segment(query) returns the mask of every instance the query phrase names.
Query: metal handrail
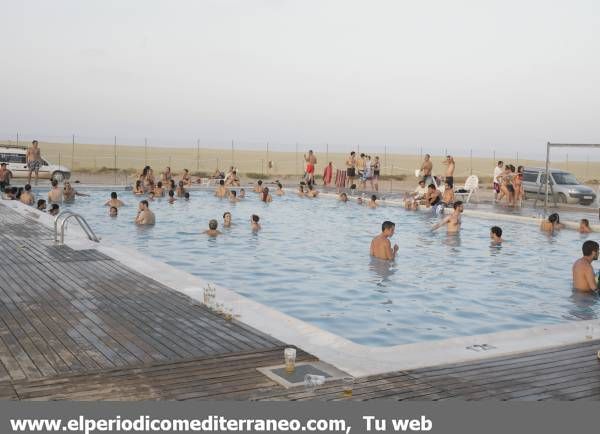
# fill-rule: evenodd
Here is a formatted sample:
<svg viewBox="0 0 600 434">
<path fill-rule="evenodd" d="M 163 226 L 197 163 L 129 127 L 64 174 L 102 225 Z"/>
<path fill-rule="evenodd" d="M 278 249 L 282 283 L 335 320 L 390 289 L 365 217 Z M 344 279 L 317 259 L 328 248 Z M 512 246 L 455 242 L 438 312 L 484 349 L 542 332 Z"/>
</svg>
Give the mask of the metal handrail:
<svg viewBox="0 0 600 434">
<path fill-rule="evenodd" d="M 65 210 L 56 216 L 54 220 L 54 241 L 57 243 L 64 244 L 64 230 L 65 224 L 69 218 L 73 218 L 77 221 L 84 231 L 90 241 L 99 242 L 100 240 L 96 235 L 85 219 L 81 215 L 69 210 Z M 62 221 L 60 225 L 60 241 L 58 234 L 58 223 L 62 216 Z"/>
</svg>

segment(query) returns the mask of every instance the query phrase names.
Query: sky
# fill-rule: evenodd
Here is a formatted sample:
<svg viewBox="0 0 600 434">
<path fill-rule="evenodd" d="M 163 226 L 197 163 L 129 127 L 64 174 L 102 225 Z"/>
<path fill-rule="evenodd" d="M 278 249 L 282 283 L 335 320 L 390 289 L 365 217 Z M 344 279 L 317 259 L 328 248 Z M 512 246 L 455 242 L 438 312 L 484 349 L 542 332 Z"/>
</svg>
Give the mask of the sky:
<svg viewBox="0 0 600 434">
<path fill-rule="evenodd" d="M 600 1 L 403 1 L 221 0 L 169 1 L 138 0 L 104 1 L 0 1 L 0 49 L 5 58 L 1 68 L 0 137 L 68 138 L 75 133 L 80 141 L 111 143 L 116 134 L 120 142 L 141 143 L 146 136 L 153 144 L 172 145 L 201 142 L 203 146 L 225 146 L 232 141 L 250 147 L 268 142 L 273 149 L 294 149 L 296 142 L 304 146 L 329 144 L 330 150 L 387 146 L 388 152 L 420 149 L 487 152 L 492 148 L 515 152 L 543 154 L 546 142 L 600 142 Z"/>
</svg>

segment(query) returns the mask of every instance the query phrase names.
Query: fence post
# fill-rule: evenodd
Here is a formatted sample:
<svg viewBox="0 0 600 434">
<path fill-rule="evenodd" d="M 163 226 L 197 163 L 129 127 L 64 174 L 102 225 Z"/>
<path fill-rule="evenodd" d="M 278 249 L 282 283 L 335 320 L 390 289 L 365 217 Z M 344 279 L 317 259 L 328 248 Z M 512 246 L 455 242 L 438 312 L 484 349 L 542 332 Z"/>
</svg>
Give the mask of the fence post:
<svg viewBox="0 0 600 434">
<path fill-rule="evenodd" d="M 114 183 L 116 186 L 117 182 L 117 139 L 115 135 L 114 137 Z"/>
<path fill-rule="evenodd" d="M 472 159 L 472 148 L 470 151 L 470 172 L 471 176 L 473 174 Z"/>
<path fill-rule="evenodd" d="M 144 157 L 145 161 L 144 166 L 146 166 L 148 165 L 147 148 L 147 138 L 144 138 L 144 142 L 145 158 Z"/>
<path fill-rule="evenodd" d="M 266 147 L 266 153 L 267 169 L 267 174 L 269 171 L 269 142 L 267 142 Z"/>
<path fill-rule="evenodd" d="M 516 156 L 516 163 L 518 167 L 519 164 L 519 154 L 517 151 Z"/>
<path fill-rule="evenodd" d="M 566 169 L 568 172 L 569 167 L 569 163 L 568 152 L 566 155 Z"/>
<path fill-rule="evenodd" d="M 329 153 L 328 144 L 326 144 L 326 160 L 325 164 L 328 165 L 329 163 Z"/>
<path fill-rule="evenodd" d="M 295 148 L 295 173 L 298 180 L 299 175 L 298 172 L 298 143 L 296 143 Z"/>
<path fill-rule="evenodd" d="M 197 143 L 197 151 L 196 155 L 197 163 L 197 169 L 195 170 L 199 171 L 200 149 L 200 141 L 198 138 Z"/>
<path fill-rule="evenodd" d="M 72 146 L 71 163 L 71 171 L 75 170 L 74 169 L 74 162 L 75 144 L 75 136 L 73 133 L 72 138 Z"/>
<path fill-rule="evenodd" d="M 16 143 L 18 147 L 19 145 L 19 134 L 17 131 L 16 136 Z"/>
<path fill-rule="evenodd" d="M 234 168 L 235 167 L 234 158 L 234 142 L 232 139 L 231 144 L 231 164 Z"/>
</svg>

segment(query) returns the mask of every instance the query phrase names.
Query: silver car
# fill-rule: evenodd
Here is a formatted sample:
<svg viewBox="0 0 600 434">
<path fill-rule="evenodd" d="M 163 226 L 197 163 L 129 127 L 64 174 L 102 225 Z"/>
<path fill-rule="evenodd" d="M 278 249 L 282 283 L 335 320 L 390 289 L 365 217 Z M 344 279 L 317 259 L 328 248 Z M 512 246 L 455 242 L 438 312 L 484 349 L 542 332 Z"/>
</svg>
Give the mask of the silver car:
<svg viewBox="0 0 600 434">
<path fill-rule="evenodd" d="M 596 198 L 596 194 L 593 189 L 580 183 L 572 173 L 556 169 L 549 169 L 550 177 L 549 183 L 553 189 L 548 192 L 553 192 L 556 196 L 556 201 L 560 203 L 569 203 L 573 204 L 577 203 L 588 205 L 594 202 Z M 528 168 L 524 168 L 523 177 L 523 186 L 527 197 L 535 197 L 539 191 L 543 196 L 545 193 L 545 168 Z"/>
</svg>

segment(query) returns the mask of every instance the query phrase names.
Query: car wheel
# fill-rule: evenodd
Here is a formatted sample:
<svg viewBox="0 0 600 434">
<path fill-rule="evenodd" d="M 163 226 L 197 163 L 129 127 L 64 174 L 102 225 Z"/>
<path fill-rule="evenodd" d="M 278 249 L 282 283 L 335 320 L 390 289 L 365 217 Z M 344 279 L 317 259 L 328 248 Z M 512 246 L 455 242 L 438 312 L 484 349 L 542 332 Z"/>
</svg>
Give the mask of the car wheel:
<svg viewBox="0 0 600 434">
<path fill-rule="evenodd" d="M 566 204 L 567 202 L 567 197 L 562 193 L 558 193 L 557 197 L 557 201 L 562 204 Z"/>
<path fill-rule="evenodd" d="M 57 180 L 55 181 L 60 182 L 64 181 L 65 177 L 64 173 L 60 171 L 57 171 L 53 173 L 51 179 L 53 180 Z"/>
</svg>

